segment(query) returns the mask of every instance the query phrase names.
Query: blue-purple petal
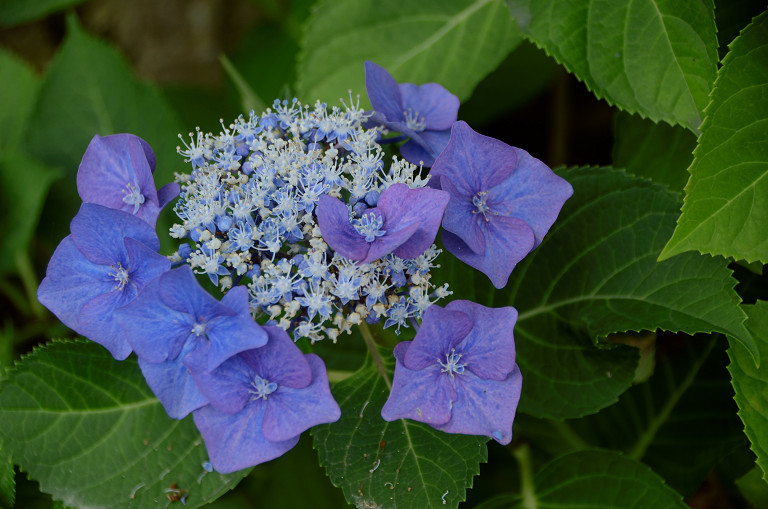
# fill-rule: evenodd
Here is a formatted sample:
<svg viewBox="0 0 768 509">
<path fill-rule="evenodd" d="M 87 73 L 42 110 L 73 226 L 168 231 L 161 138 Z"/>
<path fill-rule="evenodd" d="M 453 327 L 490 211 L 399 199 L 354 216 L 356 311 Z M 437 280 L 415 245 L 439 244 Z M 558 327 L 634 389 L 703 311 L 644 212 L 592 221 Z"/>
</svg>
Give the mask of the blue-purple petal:
<svg viewBox="0 0 768 509">
<path fill-rule="evenodd" d="M 155 252 L 159 251 L 159 240 L 153 228 L 139 218 L 127 213 L 91 203 L 83 203 L 70 225 L 73 240 L 79 251 L 92 262 L 102 265 L 116 265 L 120 262 L 125 268 L 127 264 L 127 255 L 125 250 L 124 239 L 130 237 L 144 244 Z"/>
<path fill-rule="evenodd" d="M 195 351 L 191 353 L 184 358 L 184 364 L 189 367 L 196 384 L 201 392 L 217 410 L 231 414 L 239 412 L 251 401 L 252 395 L 249 391 L 254 380 L 254 373 L 251 367 L 245 362 L 241 356 L 235 356 L 222 363 L 216 370 L 209 372 L 204 370 L 206 358 L 198 358 L 200 362 L 196 365 Z"/>
<path fill-rule="evenodd" d="M 445 230 L 457 236 L 475 253 L 481 255 L 486 251 L 486 241 L 481 224 L 485 219 L 483 215 L 477 213 L 471 197 L 463 194 L 455 187 L 449 177 L 444 176 L 438 178 L 443 190 L 449 193 L 450 198 L 442 220 L 442 225 Z"/>
<path fill-rule="evenodd" d="M 133 299 L 136 290 L 127 286 L 122 290 L 117 290 L 97 296 L 85 304 L 78 315 L 78 321 L 80 328 L 79 333 L 91 340 L 104 346 L 116 360 L 124 360 L 130 355 L 132 349 L 126 338 L 122 328 L 119 324 L 114 314 L 115 310 Z"/>
<path fill-rule="evenodd" d="M 324 194 L 318 201 L 317 212 L 318 225 L 324 240 L 334 251 L 351 260 L 363 260 L 368 253 L 370 245 L 360 233 L 351 224 L 348 210 L 345 204 L 336 198 Z"/>
<path fill-rule="evenodd" d="M 166 184 L 157 191 L 157 195 L 160 209 L 164 208 L 167 204 L 178 196 L 180 192 L 180 185 L 174 182 Z"/>
<path fill-rule="evenodd" d="M 517 317 L 517 312 L 513 307 L 490 308 L 465 300 L 457 300 L 447 304 L 446 309 L 455 312 L 460 312 L 471 318 L 474 325 L 462 340 L 457 350 L 462 352 L 461 362 L 478 377 L 486 379 L 505 380 L 511 371 L 515 370 L 515 346 L 513 332 Z"/>
<path fill-rule="evenodd" d="M 200 286 L 191 269 L 187 264 L 167 272 L 161 276 L 159 288 L 160 296 L 164 304 L 172 309 L 197 317 L 203 317 L 207 318 L 219 315 L 226 315 L 235 316 L 235 312 L 223 305 L 209 294 Z"/>
<path fill-rule="evenodd" d="M 272 442 L 278 442 L 292 439 L 315 425 L 337 421 L 341 414 L 340 408 L 331 395 L 324 362 L 316 355 L 308 353 L 305 357 L 311 369 L 312 383 L 304 388 L 296 389 L 285 386 L 279 386 L 276 392 L 268 396 L 266 403 L 266 410 L 263 423 L 263 432 L 265 437 Z"/>
<path fill-rule="evenodd" d="M 401 359 L 405 356 L 410 343 L 406 341 L 398 344 L 394 352 L 397 360 L 390 394 L 381 411 L 382 418 L 387 421 L 406 418 L 426 423 L 434 426 L 447 423 L 451 417 L 451 410 L 453 402 L 457 399 L 457 394 L 451 383 L 450 377 L 442 373 L 438 365 L 415 371 L 406 368 Z"/>
<path fill-rule="evenodd" d="M 273 326 L 263 327 L 269 338 L 266 345 L 260 348 L 243 352 L 241 355 L 255 373 L 262 378 L 282 386 L 298 389 L 306 387 L 312 382 L 312 370 L 305 356 L 293 342 L 288 335 L 286 331 L 279 327 Z"/>
<path fill-rule="evenodd" d="M 366 61 L 364 65 L 365 71 L 365 81 L 367 94 L 374 111 L 381 113 L 391 122 L 400 122 L 404 121 L 401 93 L 397 83 L 391 75 L 382 67 L 370 61 Z"/>
<path fill-rule="evenodd" d="M 176 419 L 182 419 L 191 412 L 207 404 L 208 400 L 198 389 L 186 366 L 181 361 L 181 356 L 176 359 L 160 363 L 152 363 L 139 358 L 139 365 L 147 383 L 161 403 L 170 417 Z"/>
<path fill-rule="evenodd" d="M 521 392 L 522 384 L 522 377 L 517 367 L 504 381 L 477 378 L 470 372 L 466 372 L 462 375 L 456 376 L 458 397 L 453 406 L 451 418 L 445 425 L 436 426 L 445 432 L 452 433 L 489 436 L 504 445 L 508 444 L 512 437 L 512 426 Z"/>
<path fill-rule="evenodd" d="M 409 140 L 400 147 L 401 156 L 412 164 L 419 165 L 426 167 L 432 167 L 435 163 L 436 159 L 442 152 L 448 144 L 450 137 L 450 129 L 439 131 L 424 131 L 420 133 L 415 133 L 411 135 Z"/>
<path fill-rule="evenodd" d="M 486 246 L 483 254 L 478 254 L 471 249 L 457 236 L 447 230 L 443 230 L 441 238 L 446 249 L 463 262 L 475 268 L 488 276 L 495 288 L 500 289 L 505 286 L 512 271 L 518 262 L 524 258 L 534 246 L 534 234 L 528 225 L 519 219 L 500 216 L 494 216 L 489 222 L 485 223 L 484 236 L 486 240 Z"/>
<path fill-rule="evenodd" d="M 517 166 L 507 179 L 489 191 L 488 202 L 494 210 L 498 210 L 509 216 L 519 218 L 528 224 L 535 234 L 535 241 L 534 248 L 538 246 L 556 219 L 563 205 L 573 193 L 571 185 L 565 180 L 557 175 L 543 163 L 530 155 L 524 150 L 512 147 L 517 154 Z"/>
<path fill-rule="evenodd" d="M 257 402 L 248 406 L 237 414 L 228 414 L 220 412 L 211 406 L 206 406 L 194 412 L 194 422 L 202 435 L 213 467 L 220 473 L 229 473 L 246 468 L 277 458 L 298 444 L 299 437 L 281 442 L 272 442 L 264 437 L 262 430 L 264 411 L 263 403 Z"/>
<path fill-rule="evenodd" d="M 452 124 L 456 121 L 460 102 L 457 96 L 451 93 L 441 85 L 434 83 L 428 83 L 421 86 L 409 83 L 403 83 L 398 86 L 401 93 L 403 110 L 410 110 L 419 114 L 426 122 L 426 130 L 433 131 L 449 130 Z"/>
<path fill-rule="evenodd" d="M 214 369 L 227 359 L 241 352 L 261 347 L 267 343 L 267 334 L 262 327 L 251 318 L 250 314 L 233 316 L 216 316 L 206 323 L 206 333 L 210 347 L 207 353 L 207 361 L 206 370 L 210 371 Z"/>
<path fill-rule="evenodd" d="M 437 360 L 445 362 L 445 355 L 458 345 L 473 328 L 473 320 L 469 315 L 459 310 L 445 309 L 433 304 L 425 312 L 422 321 L 422 325 L 415 336 L 402 360 L 404 366 L 411 370 L 420 370 L 435 364 Z"/>
</svg>

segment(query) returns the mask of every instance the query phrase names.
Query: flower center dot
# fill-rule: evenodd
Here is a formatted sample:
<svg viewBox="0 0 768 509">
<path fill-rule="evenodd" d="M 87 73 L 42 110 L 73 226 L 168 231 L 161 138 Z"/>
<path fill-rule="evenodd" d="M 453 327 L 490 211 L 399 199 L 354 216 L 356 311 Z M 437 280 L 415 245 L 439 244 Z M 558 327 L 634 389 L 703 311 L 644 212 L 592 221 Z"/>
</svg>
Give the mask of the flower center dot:
<svg viewBox="0 0 768 509">
<path fill-rule="evenodd" d="M 383 216 L 372 213 L 364 213 L 360 219 L 353 219 L 352 224 L 355 229 L 360 235 L 364 236 L 366 241 L 370 243 L 374 241 L 378 237 L 380 237 L 386 234 L 386 230 L 382 230 L 383 224 Z"/>
<path fill-rule="evenodd" d="M 442 366 L 441 373 L 448 373 L 452 377 L 456 374 L 464 374 L 465 364 L 460 364 L 459 362 L 463 354 L 456 353 L 455 349 L 452 349 L 451 352 L 446 354 L 446 362 L 438 361 L 438 363 Z"/>
<path fill-rule="evenodd" d="M 276 391 L 279 386 L 275 383 L 267 380 L 256 375 L 251 383 L 251 388 L 248 392 L 252 395 L 252 399 L 255 400 L 262 398 L 266 400 L 268 395 Z"/>
<path fill-rule="evenodd" d="M 418 113 L 409 108 L 404 113 L 407 128 L 415 132 L 423 132 L 426 128 L 426 120 Z"/>
<path fill-rule="evenodd" d="M 119 262 L 116 267 L 113 265 L 111 266 L 112 272 L 109 272 L 108 275 L 114 278 L 117 284 L 115 290 L 122 290 L 129 281 L 129 274 L 128 270 L 122 267 Z"/>
<path fill-rule="evenodd" d="M 487 223 L 489 221 L 488 214 L 491 213 L 490 207 L 486 204 L 488 192 L 486 191 L 480 191 L 472 198 L 472 202 L 476 209 L 472 211 L 472 214 L 481 214 Z"/>
<path fill-rule="evenodd" d="M 128 183 L 123 191 L 124 195 L 122 200 L 129 205 L 133 205 L 134 209 L 133 214 L 137 214 L 140 207 L 145 201 L 145 197 L 141 193 L 139 187 L 130 183 Z"/>
</svg>

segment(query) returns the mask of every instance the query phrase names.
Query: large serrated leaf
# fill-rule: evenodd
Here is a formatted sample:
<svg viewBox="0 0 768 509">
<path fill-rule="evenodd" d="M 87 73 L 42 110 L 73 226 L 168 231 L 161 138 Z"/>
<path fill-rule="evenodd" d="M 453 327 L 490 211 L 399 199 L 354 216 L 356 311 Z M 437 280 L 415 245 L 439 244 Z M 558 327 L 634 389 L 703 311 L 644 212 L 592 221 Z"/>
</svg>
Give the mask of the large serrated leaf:
<svg viewBox="0 0 768 509">
<path fill-rule="evenodd" d="M 205 472 L 202 465 L 208 458 L 201 438 L 190 417 L 181 421 L 171 420 L 145 383 L 134 357 L 122 362 L 115 361 L 101 346 L 91 342 L 56 342 L 36 350 L 22 361 L 3 384 L 0 393 L 0 435 L 16 463 L 40 484 L 41 489 L 71 507 L 153 507 L 166 501 L 165 492 L 173 483 L 187 492 L 186 507 L 200 507 L 233 487 L 248 471 L 242 471 L 228 475 Z"/>
<path fill-rule="evenodd" d="M 621 111 L 616 115 L 614 123 L 614 143 L 612 153 L 613 167 L 626 169 L 629 173 L 664 184 L 674 191 L 682 192 L 689 175 L 686 171 L 693 159 L 693 151 L 696 145 L 696 136 L 682 127 L 653 122 Z"/>
<path fill-rule="evenodd" d="M 696 337 L 682 343 L 660 344 L 658 348 L 668 350 L 659 360 L 654 375 L 647 381 L 631 388 L 621 396 L 619 402 L 594 415 L 568 423 L 587 442 L 595 446 L 621 450 L 630 456 L 649 465 L 675 489 L 687 496 L 695 491 L 718 460 L 745 443 L 741 424 L 736 416 L 736 408 L 725 368 L 726 358 L 723 337 Z"/>
<path fill-rule="evenodd" d="M 768 481 L 768 407 L 766 397 L 768 385 L 768 370 L 764 365 L 760 368 L 755 367 L 747 351 L 742 345 L 732 341 L 728 352 L 732 363 L 727 367 L 731 374 L 732 382 L 735 392 L 735 400 L 739 408 L 739 414 L 745 426 L 745 432 L 751 443 L 752 450 L 758 456 L 756 461 L 762 470 L 764 479 Z M 744 306 L 748 316 L 747 327 L 752 333 L 762 355 L 768 356 L 768 301 L 759 301 L 754 305 Z"/>
<path fill-rule="evenodd" d="M 665 484 L 664 480 L 643 464 L 614 451 L 596 450 L 587 450 L 564 454 L 545 465 L 534 477 L 534 489 L 530 499 L 522 500 L 516 496 L 501 496 L 483 503 L 479 509 L 503 508 L 507 509 L 560 508 L 568 507 L 626 509 L 648 508 L 659 509 L 685 508 L 682 497 Z"/>
<path fill-rule="evenodd" d="M 299 62 L 297 88 L 300 96 L 309 101 L 320 99 L 336 105 L 339 99 L 348 97 L 348 91 L 365 96 L 363 61 L 370 60 L 386 68 L 398 81 L 415 83 L 438 82 L 464 101 L 478 83 L 496 67 L 520 40 L 517 28 L 502 0 L 428 0 L 415 2 L 407 0 L 323 0 L 316 5 L 308 22 Z"/>
<path fill-rule="evenodd" d="M 585 84 L 596 95 L 623 109 L 656 121 L 663 120 L 671 124 L 680 124 L 696 131 L 701 121 L 701 115 L 714 81 L 718 59 L 714 9 L 711 1 L 677 0 L 576 0 L 565 2 L 558 0 L 508 0 L 513 13 L 526 36 L 549 53 Z"/>
<path fill-rule="evenodd" d="M 0 442 L 0 507 L 5 508 L 10 508 L 14 507 L 15 493 L 15 473 L 11 456 L 2 442 Z"/>
<path fill-rule="evenodd" d="M 684 205 L 674 233 L 661 254 L 661 260 L 685 251 L 694 250 L 706 253 L 768 263 L 768 145 L 765 140 L 768 129 L 768 12 L 759 15 L 731 44 L 715 84 L 691 167 Z"/>
<path fill-rule="evenodd" d="M 389 382 L 383 376 L 391 377 L 394 364 L 391 351 L 380 351 L 388 356 L 380 362 L 380 372 L 369 355 L 364 366 L 351 377 L 335 385 L 332 392 L 342 411 L 341 419 L 335 423 L 315 427 L 312 431 L 320 459 L 334 485 L 342 488 L 348 501 L 358 507 L 421 508 L 457 507 L 465 498 L 465 490 L 472 485 L 472 478 L 479 473 L 479 464 L 487 460 L 486 437 L 449 434 L 434 429 L 422 423 L 403 419 L 391 422 L 384 421 L 381 416 L 381 409 L 389 394 Z"/>
<path fill-rule="evenodd" d="M 557 419 L 577 417 L 592 413 L 614 402 L 633 380 L 636 361 L 634 349 L 622 346 L 611 349 L 596 349 L 593 342 L 613 332 L 662 329 L 689 333 L 718 331 L 736 337 L 757 356 L 752 339 L 743 324 L 745 317 L 733 288 L 735 283 L 724 261 L 692 254 L 658 263 L 656 258 L 674 225 L 679 196 L 657 184 L 608 169 L 582 168 L 558 172 L 573 185 L 574 193 L 560 213 L 560 217 L 541 245 L 516 268 L 505 291 L 496 294 L 492 305 L 513 305 L 520 311 L 515 332 L 518 360 L 524 381 L 520 410 L 533 415 Z"/>
</svg>

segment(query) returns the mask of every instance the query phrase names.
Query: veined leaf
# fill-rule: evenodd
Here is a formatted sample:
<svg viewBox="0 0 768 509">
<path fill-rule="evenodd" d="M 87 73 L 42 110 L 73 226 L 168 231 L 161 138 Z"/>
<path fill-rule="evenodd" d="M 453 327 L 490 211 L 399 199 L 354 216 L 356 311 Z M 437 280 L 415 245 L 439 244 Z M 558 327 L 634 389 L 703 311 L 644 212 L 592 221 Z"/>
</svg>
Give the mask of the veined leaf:
<svg viewBox="0 0 768 509">
<path fill-rule="evenodd" d="M 756 368 L 744 346 L 732 341 L 728 353 L 732 361 L 728 368 L 731 374 L 733 387 L 736 393 L 735 400 L 739 408 L 739 415 L 745 426 L 745 432 L 751 443 L 752 450 L 757 456 L 757 463 L 762 470 L 763 478 L 768 481 L 768 407 L 766 397 L 766 389 L 768 385 L 768 369 L 764 366 Z M 755 305 L 743 306 L 749 317 L 746 324 L 756 341 L 761 354 L 768 356 L 768 301 L 758 301 Z"/>
<path fill-rule="evenodd" d="M 380 412 L 388 396 L 394 361 L 391 351 L 380 351 L 387 357 L 378 359 L 380 371 L 369 355 L 364 366 L 349 378 L 334 385 L 332 392 L 342 411 L 341 419 L 335 423 L 314 427 L 312 432 L 320 460 L 333 484 L 343 489 L 347 501 L 360 507 L 440 508 L 455 507 L 465 499 L 465 489 L 471 486 L 473 476 L 479 474 L 479 464 L 487 460 L 486 437 L 449 434 L 434 429 L 425 424 L 405 419 L 389 422 L 383 420 Z"/>
<path fill-rule="evenodd" d="M 556 458 L 544 466 L 534 477 L 534 489 L 530 499 L 524 500 L 517 496 L 505 495 L 482 504 L 479 509 L 505 508 L 517 509 L 571 507 L 626 509 L 644 508 L 665 509 L 688 507 L 682 502 L 682 497 L 665 484 L 664 480 L 643 464 L 614 451 L 596 450 L 586 450 L 568 453 Z"/>
<path fill-rule="evenodd" d="M 492 305 L 513 305 L 520 311 L 515 331 L 517 358 L 524 380 L 520 409 L 528 414 L 556 419 L 571 418 L 593 413 L 614 402 L 633 380 L 637 355 L 632 348 L 621 346 L 611 349 L 595 348 L 594 342 L 607 346 L 600 339 L 613 332 L 665 329 L 689 333 L 718 331 L 737 338 L 757 356 L 752 339 L 743 324 L 745 317 L 733 288 L 735 283 L 724 261 L 692 254 L 658 263 L 656 258 L 673 227 L 679 197 L 660 185 L 608 169 L 582 168 L 558 172 L 574 187 L 574 195 L 566 203 L 557 221 L 540 246 L 516 268 L 505 291 L 496 293 Z"/>
<path fill-rule="evenodd" d="M 715 76 L 718 59 L 714 7 L 711 1 L 684 0 L 576 0 L 565 2 L 558 0 L 507 0 L 524 35 L 544 49 L 584 83 L 597 97 L 628 111 L 653 120 L 683 125 L 697 132 Z"/>
<path fill-rule="evenodd" d="M 687 496 L 696 490 L 717 461 L 745 442 L 741 424 L 736 416 L 736 408 L 725 368 L 727 358 L 721 337 L 694 337 L 685 342 L 685 346 L 678 344 L 660 344 L 659 348 L 668 350 L 659 360 L 654 374 L 648 381 L 634 386 L 622 395 L 618 403 L 592 416 L 568 423 L 581 437 L 591 445 L 620 450 L 632 457 L 647 464 L 676 490 Z"/>
<path fill-rule="evenodd" d="M 200 507 L 235 486 L 248 470 L 226 475 L 205 472 L 202 465 L 208 458 L 202 439 L 190 417 L 181 421 L 171 420 L 145 383 L 134 357 L 118 363 L 96 342 L 73 342 L 55 342 L 48 346 L 39 348 L 22 360 L 4 383 L 0 392 L 0 435 L 16 463 L 40 484 L 41 489 L 71 507 L 153 507 L 165 500 L 165 491 L 173 483 L 187 492 L 186 507 Z"/>
<path fill-rule="evenodd" d="M 424 83 L 436 81 L 463 100 L 468 98 L 477 83 L 496 67 L 520 40 L 517 28 L 502 0 L 425 0 L 416 2 L 408 0 L 323 0 L 315 6 L 308 22 L 298 66 L 298 92 L 307 102 L 319 99 L 337 105 L 339 98 L 348 98 L 348 90 L 365 97 L 363 61 L 370 60 L 386 68 L 398 82 Z"/>
<path fill-rule="evenodd" d="M 696 136 L 682 127 L 653 122 L 621 111 L 615 118 L 614 127 L 613 167 L 626 169 L 629 173 L 664 184 L 672 190 L 682 193 L 689 176 L 687 170 L 693 159 L 693 151 L 696 145 Z"/>
<path fill-rule="evenodd" d="M 702 127 L 702 133 L 695 151 L 684 204 L 674 233 L 659 257 L 665 259 L 685 251 L 696 250 L 705 253 L 764 263 L 768 263 L 768 146 L 765 134 L 768 130 L 768 20 L 768 12 L 764 12 L 733 41 L 720 69 Z"/>
<path fill-rule="evenodd" d="M 10 508 L 14 507 L 15 493 L 15 475 L 12 458 L 2 442 L 0 442 L 0 507 L 6 507 Z"/>
</svg>

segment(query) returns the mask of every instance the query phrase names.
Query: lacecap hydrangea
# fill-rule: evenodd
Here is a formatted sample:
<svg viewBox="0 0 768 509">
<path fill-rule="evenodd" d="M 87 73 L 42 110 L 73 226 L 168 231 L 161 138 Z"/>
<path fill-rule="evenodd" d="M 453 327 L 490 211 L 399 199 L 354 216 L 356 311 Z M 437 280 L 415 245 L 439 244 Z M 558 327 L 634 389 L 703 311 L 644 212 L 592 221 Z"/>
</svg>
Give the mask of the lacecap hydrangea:
<svg viewBox="0 0 768 509">
<path fill-rule="evenodd" d="M 155 158 L 148 144 L 134 135 L 95 136 L 78 172 L 78 189 L 85 203 L 72 224 L 72 233 L 55 252 L 37 295 L 68 326 L 105 346 L 118 361 L 136 352 L 144 377 L 171 417 L 179 419 L 191 413 L 204 439 L 214 468 L 225 473 L 267 461 L 293 448 L 304 429 L 339 419 L 322 358 L 300 352 L 295 341 L 336 341 L 355 326 L 374 324 L 397 331 L 415 327 L 416 337 L 397 346 L 393 388 L 381 415 L 386 419 L 412 418 L 449 433 L 480 434 L 508 444 L 523 380 L 515 361 L 513 329 L 517 314 L 512 307 L 492 309 L 464 300 L 431 307 L 452 294 L 447 284 L 435 285 L 432 274 L 442 250 L 434 243 L 442 225 L 445 248 L 503 288 L 516 263 L 539 244 L 572 191 L 570 185 L 525 151 L 478 134 L 457 119 L 458 99 L 439 84 L 398 84 L 384 68 L 367 62 L 366 87 L 375 111 L 364 111 L 352 97 L 338 106 L 282 100 L 263 112 L 240 116 L 217 134 L 192 133 L 178 150 L 192 169 L 157 191 L 153 183 Z M 153 230 L 159 211 L 179 193 L 174 209 L 178 219 L 169 232 L 181 245 L 168 261 L 158 254 L 159 244 Z M 223 295 L 212 297 L 196 278 L 207 279 Z M 387 157 L 385 147 L 399 143 L 401 157 Z"/>
</svg>

